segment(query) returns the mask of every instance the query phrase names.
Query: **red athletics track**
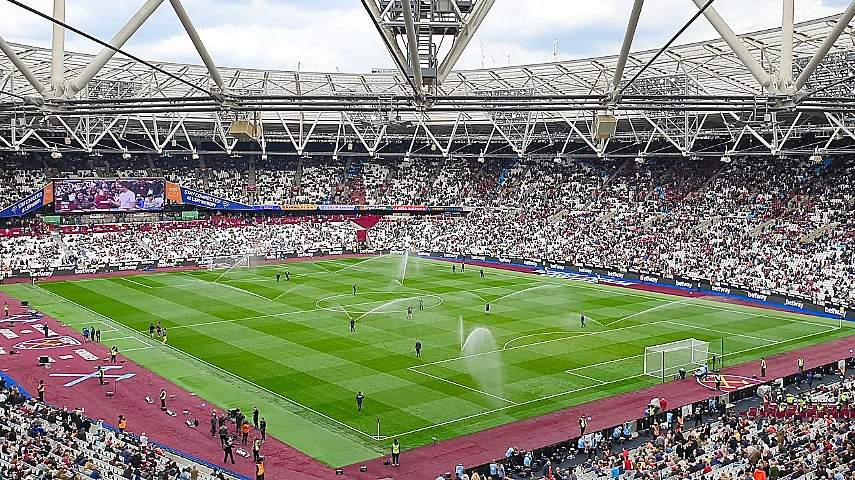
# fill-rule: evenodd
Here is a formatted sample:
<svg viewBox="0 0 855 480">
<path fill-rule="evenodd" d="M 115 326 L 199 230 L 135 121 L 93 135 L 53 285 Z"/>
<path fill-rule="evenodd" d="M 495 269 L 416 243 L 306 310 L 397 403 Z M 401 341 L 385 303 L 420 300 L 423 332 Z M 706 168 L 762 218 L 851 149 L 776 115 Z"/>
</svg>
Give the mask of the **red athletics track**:
<svg viewBox="0 0 855 480">
<path fill-rule="evenodd" d="M 128 423 L 127 431 L 138 435 L 143 432 L 154 442 L 253 479 L 256 467 L 251 457 L 245 458 L 235 455 L 236 465 L 224 464 L 218 438 L 211 438 L 209 421 L 212 410 L 222 415 L 223 410 L 163 379 L 147 369 L 120 355 L 117 360 L 120 369 L 106 371 L 106 375 L 134 374 L 133 378 L 119 381 L 115 389 L 117 396 L 107 397 L 106 392 L 114 390 L 113 379 L 107 378 L 109 385 L 100 386 L 97 378 L 90 378 L 70 387 L 63 386 L 79 377 L 51 377 L 50 374 L 81 374 L 94 372 L 98 365 L 110 365 L 108 347 L 94 342 L 83 343 L 81 334 L 53 319 L 46 316 L 31 323 L 16 320 L 14 327 L 9 327 L 7 321 L 0 322 L 0 344 L 7 353 L 22 341 L 39 343 L 45 340 L 42 330 L 33 327 L 46 322 L 53 334 L 48 340 L 65 339 L 65 343 L 81 343 L 41 349 L 14 348 L 21 355 L 3 355 L 0 368 L 31 394 L 35 392 L 38 381 L 43 379 L 47 386 L 44 401 L 55 406 L 73 408 L 84 407 L 86 416 L 113 426 L 117 424 L 118 415 L 125 415 Z M 332 468 L 269 436 L 262 448 L 267 478 L 306 480 L 341 478 L 335 476 Z M 178 414 L 172 417 L 160 411 L 159 397 L 161 388 L 165 388 L 169 396 L 176 396 L 167 400 L 167 407 Z M 38 366 L 38 356 L 46 355 L 57 361 L 48 369 Z M 18 300 L 10 300 L 11 315 L 26 313 Z M 201 425 L 195 429 L 190 428 L 183 422 L 197 416 Z M 90 361 L 74 351 L 81 349 L 101 359 Z M 251 440 L 260 434 L 254 430 L 250 434 L 250 445 L 243 447 L 251 456 Z M 152 405 L 145 401 L 146 395 L 155 401 Z M 192 413 L 189 417 L 182 414 L 185 408 Z M 7 301 L 8 295 L 3 292 L 3 302 Z M 60 356 L 72 356 L 61 360 Z"/>
</svg>

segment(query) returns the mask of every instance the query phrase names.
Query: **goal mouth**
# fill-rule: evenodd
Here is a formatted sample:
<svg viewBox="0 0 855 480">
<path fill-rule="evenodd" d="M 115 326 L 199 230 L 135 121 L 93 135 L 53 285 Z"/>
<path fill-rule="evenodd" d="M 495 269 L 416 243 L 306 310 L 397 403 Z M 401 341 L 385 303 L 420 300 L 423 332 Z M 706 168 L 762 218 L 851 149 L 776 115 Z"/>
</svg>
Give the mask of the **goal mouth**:
<svg viewBox="0 0 855 480">
<path fill-rule="evenodd" d="M 239 280 L 246 275 L 238 275 L 237 272 L 250 272 L 247 269 L 251 267 L 250 255 L 243 255 L 245 256 L 232 258 L 218 258 L 212 259 L 210 263 L 207 267 L 207 270 L 219 274 L 213 283 L 216 283 L 222 280 Z"/>
<path fill-rule="evenodd" d="M 644 374 L 660 379 L 664 382 L 667 377 L 678 374 L 681 368 L 693 368 L 707 364 L 709 353 L 709 342 L 698 340 L 693 338 L 692 338 L 646 347 L 644 355 Z"/>
</svg>

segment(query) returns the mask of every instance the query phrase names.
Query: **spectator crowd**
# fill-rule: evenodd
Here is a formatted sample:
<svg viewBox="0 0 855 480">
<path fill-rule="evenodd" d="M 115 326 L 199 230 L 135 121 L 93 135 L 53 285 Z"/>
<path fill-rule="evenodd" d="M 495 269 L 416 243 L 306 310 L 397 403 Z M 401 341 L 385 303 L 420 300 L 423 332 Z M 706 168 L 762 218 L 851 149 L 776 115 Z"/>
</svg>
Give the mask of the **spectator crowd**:
<svg viewBox="0 0 855 480">
<path fill-rule="evenodd" d="M 436 160 L 408 157 L 398 162 L 351 157 L 327 161 L 320 159 L 265 160 L 257 165 L 229 157 L 205 159 L 204 167 L 171 158 L 154 160 L 147 173 L 164 174 L 172 181 L 236 201 L 258 204 L 357 203 L 372 205 L 445 205 L 470 207 L 473 211 L 466 216 L 424 217 L 388 217 L 367 233 L 367 246 L 376 249 L 406 249 L 493 256 L 555 260 L 618 269 L 628 269 L 722 282 L 758 292 L 794 295 L 813 300 L 855 304 L 855 158 L 839 158 L 823 160 L 734 158 L 730 164 L 715 160 L 672 158 L 629 160 L 527 158 L 465 159 Z M 190 228 L 161 228 L 154 226 L 93 235 L 63 231 L 58 239 L 46 235 L 2 240 L 0 258 L 4 270 L 62 264 L 154 258 L 168 259 L 202 255 L 264 253 L 277 250 L 350 249 L 356 245 L 356 227 L 350 222 L 306 222 L 285 225 L 271 219 L 237 224 L 198 223 Z M 18 161 L 3 172 L 14 185 L 37 183 L 45 177 L 42 170 L 28 170 Z M 134 165 L 116 162 L 125 171 L 134 171 Z M 34 172 L 29 183 L 24 172 Z"/>
</svg>

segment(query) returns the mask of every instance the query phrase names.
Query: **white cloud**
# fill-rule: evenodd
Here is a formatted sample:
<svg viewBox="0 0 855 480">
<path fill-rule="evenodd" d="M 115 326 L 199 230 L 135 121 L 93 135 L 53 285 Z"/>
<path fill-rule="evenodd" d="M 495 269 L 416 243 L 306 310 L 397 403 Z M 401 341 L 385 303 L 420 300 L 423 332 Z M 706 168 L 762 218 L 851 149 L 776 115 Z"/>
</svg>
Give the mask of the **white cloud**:
<svg viewBox="0 0 855 480">
<path fill-rule="evenodd" d="M 184 0 L 184 4 L 216 62 L 226 66 L 279 69 L 296 69 L 299 62 L 303 71 L 368 71 L 374 67 L 389 67 L 393 65 L 367 14 L 357 0 L 292 1 L 288 0 L 247 0 L 231 2 L 220 0 Z M 614 54 L 618 51 L 633 0 L 497 0 L 480 32 L 458 64 L 458 68 L 479 68 L 482 63 L 482 43 L 486 66 L 505 65 L 510 54 L 512 64 L 529 64 L 552 60 L 552 38 L 559 39 L 559 58 Z M 150 60 L 201 63 L 169 4 L 166 0 L 127 46 L 128 51 Z M 143 2 L 139 0 L 76 0 L 68 3 L 67 22 L 108 41 Z M 690 18 L 697 8 L 691 0 L 653 0 L 645 3 L 634 49 L 658 48 Z M 737 33 L 780 26 L 781 0 L 717 0 L 714 5 Z M 50 45 L 50 27 L 47 22 L 6 2 L 0 2 L 0 34 L 9 41 L 44 46 Z M 797 4 L 797 21 L 830 15 L 842 11 L 843 5 L 839 0 L 800 0 Z M 718 37 L 703 17 L 677 41 L 683 43 Z M 70 35 L 67 48 L 87 52 L 97 52 L 101 47 Z M 47 13 L 51 12 L 52 0 L 33 0 L 27 3 Z"/>
</svg>

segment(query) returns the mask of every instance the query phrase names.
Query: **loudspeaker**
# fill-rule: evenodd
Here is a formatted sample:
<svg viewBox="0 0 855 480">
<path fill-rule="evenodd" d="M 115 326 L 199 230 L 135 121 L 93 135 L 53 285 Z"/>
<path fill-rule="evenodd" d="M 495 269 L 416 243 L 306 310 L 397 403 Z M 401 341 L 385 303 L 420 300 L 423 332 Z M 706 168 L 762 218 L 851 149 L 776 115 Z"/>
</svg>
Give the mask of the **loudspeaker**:
<svg viewBox="0 0 855 480">
<path fill-rule="evenodd" d="M 240 140 L 251 140 L 257 138 L 256 126 L 252 122 L 244 120 L 237 120 L 239 121 L 234 121 L 230 124 L 229 133 L 232 136 Z"/>
<path fill-rule="evenodd" d="M 368 468 L 367 466 L 363 465 L 364 466 L 360 466 L 360 472 L 367 472 Z"/>
<path fill-rule="evenodd" d="M 344 473 L 342 469 L 335 469 L 335 475 L 339 475 L 337 476 L 343 475 L 343 473 Z"/>
<path fill-rule="evenodd" d="M 49 356 L 40 356 L 39 355 L 38 360 L 39 365 L 44 365 L 50 363 L 50 359 Z"/>
<path fill-rule="evenodd" d="M 598 139 L 607 139 L 612 137 L 615 135 L 617 127 L 617 119 L 614 115 L 602 114 L 597 117 L 595 136 Z"/>
</svg>

